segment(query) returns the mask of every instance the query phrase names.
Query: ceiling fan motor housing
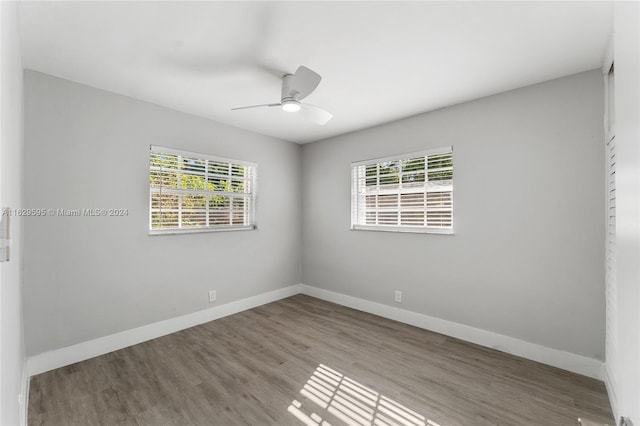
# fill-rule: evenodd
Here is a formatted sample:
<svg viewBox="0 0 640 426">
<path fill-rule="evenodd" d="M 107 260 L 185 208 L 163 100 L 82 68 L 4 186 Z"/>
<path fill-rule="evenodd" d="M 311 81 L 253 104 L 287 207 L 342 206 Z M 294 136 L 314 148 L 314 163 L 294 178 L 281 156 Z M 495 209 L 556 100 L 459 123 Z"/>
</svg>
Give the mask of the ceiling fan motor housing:
<svg viewBox="0 0 640 426">
<path fill-rule="evenodd" d="M 294 74 L 287 74 L 282 78 L 281 101 L 283 104 L 286 101 L 293 101 L 298 102 L 298 98 L 299 92 L 292 88 L 293 84 L 293 80 Z"/>
<path fill-rule="evenodd" d="M 298 98 L 299 92 L 292 88 L 293 84 L 293 79 L 294 75 L 288 74 L 283 77 L 282 81 L 281 100 L 281 106 L 284 111 L 291 112 L 296 112 L 301 109 L 300 102 L 297 98 Z"/>
</svg>

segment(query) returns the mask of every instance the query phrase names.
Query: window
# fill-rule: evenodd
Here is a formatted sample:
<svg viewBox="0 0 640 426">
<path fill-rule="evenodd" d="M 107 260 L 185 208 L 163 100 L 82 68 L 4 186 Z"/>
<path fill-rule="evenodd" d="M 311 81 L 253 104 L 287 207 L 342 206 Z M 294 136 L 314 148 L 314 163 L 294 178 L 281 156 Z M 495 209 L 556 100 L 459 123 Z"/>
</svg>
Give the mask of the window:
<svg viewBox="0 0 640 426">
<path fill-rule="evenodd" d="M 352 229 L 361 230 L 372 230 L 437 233 L 453 233 L 453 161 L 452 146 L 440 149 L 352 163 Z"/>
<path fill-rule="evenodd" d="M 253 229 L 255 225 L 255 214 L 256 164 L 156 146 L 151 146 L 149 167 L 150 187 L 149 200 L 150 204 L 149 225 L 150 234 L 197 232 L 215 230 L 232 230 Z"/>
<path fill-rule="evenodd" d="M 616 151 L 615 128 L 615 68 L 612 62 L 605 76 L 605 107 L 606 159 L 607 165 L 606 186 L 607 226 L 606 239 L 606 273 L 605 277 L 606 281 L 605 291 L 606 295 L 606 353 L 607 359 L 612 359 L 618 351 L 617 330 L 618 330 L 617 311 L 618 302 L 617 293 L 617 279 L 616 206 Z"/>
</svg>

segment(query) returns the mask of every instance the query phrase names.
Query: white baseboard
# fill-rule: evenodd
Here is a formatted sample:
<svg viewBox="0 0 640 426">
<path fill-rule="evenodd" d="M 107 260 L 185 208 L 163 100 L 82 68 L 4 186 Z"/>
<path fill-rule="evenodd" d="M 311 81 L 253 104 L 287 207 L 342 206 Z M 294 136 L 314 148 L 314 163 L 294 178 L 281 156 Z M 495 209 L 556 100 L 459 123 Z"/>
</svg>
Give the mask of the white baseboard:
<svg viewBox="0 0 640 426">
<path fill-rule="evenodd" d="M 88 341 L 36 355 L 28 358 L 27 365 L 28 377 L 88 359 L 211 321 L 223 317 L 301 293 L 432 331 L 488 347 L 601 380 L 606 377 L 603 373 L 603 363 L 598 360 L 528 342 L 511 337 L 429 316 L 315 287 L 300 284 L 279 289 L 222 305 Z M 27 391 L 28 397 L 28 379 L 25 379 Z"/>
<path fill-rule="evenodd" d="M 614 377 L 609 367 L 611 367 L 605 363 L 603 367 L 603 379 L 611 407 L 614 418 L 617 422 L 620 417 L 618 410 L 617 399 L 615 391 L 616 389 Z"/>
<path fill-rule="evenodd" d="M 88 359 L 163 336 L 188 328 L 288 297 L 300 293 L 300 285 L 293 285 L 288 287 L 282 288 L 221 305 L 208 309 L 184 315 L 84 342 L 39 354 L 28 358 L 27 368 L 29 377 L 38 374 Z"/>
<path fill-rule="evenodd" d="M 301 292 L 304 294 L 411 325 L 436 332 L 480 345 L 580 374 L 586 376 L 602 380 L 602 373 L 603 363 L 598 360 L 564 351 L 550 348 L 511 337 L 449 321 L 405 310 L 347 295 L 319 288 L 301 284 Z"/>
</svg>

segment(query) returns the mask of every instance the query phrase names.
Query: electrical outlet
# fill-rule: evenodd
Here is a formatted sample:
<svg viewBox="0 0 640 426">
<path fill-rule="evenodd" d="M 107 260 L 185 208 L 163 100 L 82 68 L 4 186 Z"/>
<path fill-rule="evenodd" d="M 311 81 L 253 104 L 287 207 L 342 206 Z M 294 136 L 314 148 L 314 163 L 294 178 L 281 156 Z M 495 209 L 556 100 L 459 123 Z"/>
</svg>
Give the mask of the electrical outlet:
<svg viewBox="0 0 640 426">
<path fill-rule="evenodd" d="M 400 291 L 395 291 L 395 302 L 400 303 L 402 302 L 402 292 Z"/>
<path fill-rule="evenodd" d="M 209 292 L 209 302 L 215 302 L 217 297 L 216 292 L 216 290 L 212 290 L 210 291 Z"/>
</svg>

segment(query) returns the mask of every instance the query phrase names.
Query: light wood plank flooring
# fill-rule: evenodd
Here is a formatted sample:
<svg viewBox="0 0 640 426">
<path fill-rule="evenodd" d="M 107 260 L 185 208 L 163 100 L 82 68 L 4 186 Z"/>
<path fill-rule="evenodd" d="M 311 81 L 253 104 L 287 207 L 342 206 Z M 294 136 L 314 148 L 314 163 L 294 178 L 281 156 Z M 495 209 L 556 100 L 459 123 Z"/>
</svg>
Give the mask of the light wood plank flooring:
<svg viewBox="0 0 640 426">
<path fill-rule="evenodd" d="M 306 296 L 299 295 L 33 377 L 30 384 L 29 425 L 152 425 L 374 425 L 397 424 L 410 426 L 559 425 L 576 425 L 578 416 L 613 425 L 605 388 L 601 382 L 558 369 Z"/>
</svg>

